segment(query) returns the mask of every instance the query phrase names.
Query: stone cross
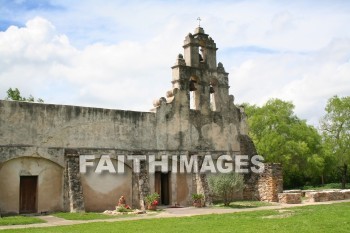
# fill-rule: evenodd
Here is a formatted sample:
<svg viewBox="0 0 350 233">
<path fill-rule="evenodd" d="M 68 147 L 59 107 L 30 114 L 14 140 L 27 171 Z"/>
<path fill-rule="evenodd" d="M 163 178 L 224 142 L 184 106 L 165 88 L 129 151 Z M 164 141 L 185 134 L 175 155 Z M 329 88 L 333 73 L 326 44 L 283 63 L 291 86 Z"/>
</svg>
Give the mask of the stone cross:
<svg viewBox="0 0 350 233">
<path fill-rule="evenodd" d="M 198 24 L 199 28 L 200 27 L 200 23 L 201 19 L 200 17 L 197 18 Z"/>
</svg>

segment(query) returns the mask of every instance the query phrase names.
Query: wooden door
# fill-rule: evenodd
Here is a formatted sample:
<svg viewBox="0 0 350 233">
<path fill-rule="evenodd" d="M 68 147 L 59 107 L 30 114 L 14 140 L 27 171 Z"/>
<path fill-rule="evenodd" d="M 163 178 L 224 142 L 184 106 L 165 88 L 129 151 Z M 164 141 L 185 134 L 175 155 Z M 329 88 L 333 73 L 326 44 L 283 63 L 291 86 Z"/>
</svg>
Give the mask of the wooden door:
<svg viewBox="0 0 350 233">
<path fill-rule="evenodd" d="M 164 205 L 169 205 L 170 199 L 169 190 L 170 192 L 169 179 L 169 173 L 161 173 L 161 203 Z"/>
<path fill-rule="evenodd" d="M 159 194 L 160 196 L 161 194 L 161 172 L 155 172 L 155 192 Z"/>
<path fill-rule="evenodd" d="M 169 173 L 167 173 L 155 172 L 155 192 L 157 192 L 160 196 L 160 200 L 159 200 L 161 205 L 169 205 L 170 201 L 170 197 L 169 193 L 170 191 L 169 178 Z"/>
<path fill-rule="evenodd" d="M 19 207 L 20 213 L 36 213 L 37 211 L 37 176 L 21 176 L 20 179 L 20 209 Z"/>
</svg>

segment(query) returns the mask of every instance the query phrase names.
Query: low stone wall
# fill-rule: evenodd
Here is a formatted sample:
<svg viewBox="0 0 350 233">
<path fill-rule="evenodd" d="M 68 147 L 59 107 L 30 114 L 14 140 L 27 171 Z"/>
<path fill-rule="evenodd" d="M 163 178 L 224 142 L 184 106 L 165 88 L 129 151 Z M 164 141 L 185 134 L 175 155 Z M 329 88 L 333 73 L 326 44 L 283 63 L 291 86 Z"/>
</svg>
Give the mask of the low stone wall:
<svg viewBox="0 0 350 233">
<path fill-rule="evenodd" d="M 341 190 L 340 192 L 344 194 L 344 199 L 350 199 L 350 190 Z"/>
<path fill-rule="evenodd" d="M 324 191 L 321 191 L 305 192 L 306 201 L 311 202 L 317 202 L 334 201 L 339 200 L 350 199 L 350 190 L 328 190 Z"/>
<path fill-rule="evenodd" d="M 300 204 L 301 202 L 301 192 L 299 193 L 279 193 L 278 195 L 278 199 L 279 203 L 290 204 Z"/>
<path fill-rule="evenodd" d="M 302 202 L 300 198 L 305 197 L 307 202 L 321 202 L 332 201 L 350 199 L 350 189 L 346 189 L 348 190 L 321 190 L 323 191 L 309 190 L 304 191 L 298 190 L 286 190 L 281 193 L 278 194 L 278 201 L 279 203 L 290 204 L 299 204 Z"/>
</svg>

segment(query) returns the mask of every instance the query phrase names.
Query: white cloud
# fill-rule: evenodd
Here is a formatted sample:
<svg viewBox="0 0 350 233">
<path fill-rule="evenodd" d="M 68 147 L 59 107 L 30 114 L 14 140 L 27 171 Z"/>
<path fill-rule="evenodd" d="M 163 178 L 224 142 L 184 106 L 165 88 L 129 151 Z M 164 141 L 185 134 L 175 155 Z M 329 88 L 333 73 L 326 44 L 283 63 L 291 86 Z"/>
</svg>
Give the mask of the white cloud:
<svg viewBox="0 0 350 233">
<path fill-rule="evenodd" d="M 10 27 L 6 32 L 0 32 L 0 52 L 1 56 L 0 67 L 0 79 L 2 84 L 0 92 L 4 94 L 9 87 L 18 87 L 24 96 L 32 95 L 43 98 L 46 102 L 127 109 L 147 110 L 151 108 L 153 98 L 164 96 L 166 91 L 171 88 L 171 71 L 169 67 L 175 60 L 177 49 L 173 46 L 166 46 L 169 37 L 166 31 L 149 42 L 144 44 L 136 42 L 125 41 L 112 45 L 98 43 L 90 45 L 80 50 L 71 46 L 67 37 L 59 34 L 50 22 L 40 17 L 36 17 L 28 22 L 24 28 Z M 169 61 L 169 53 L 174 55 Z M 162 48 L 167 47 L 167 51 Z M 165 90 L 164 86 L 169 86 Z"/>
<path fill-rule="evenodd" d="M 259 56 L 243 62 L 232 70 L 232 86 L 239 97 L 237 101 L 253 103 L 260 105 L 264 104 L 269 98 L 278 98 L 291 101 L 296 105 L 296 112 L 298 116 L 308 120 L 312 124 L 317 125 L 320 116 L 322 116 L 327 99 L 334 95 L 349 95 L 350 91 L 350 39 L 339 39 L 333 41 L 325 47 L 317 51 L 304 54 L 294 53 L 281 53 Z"/>
</svg>

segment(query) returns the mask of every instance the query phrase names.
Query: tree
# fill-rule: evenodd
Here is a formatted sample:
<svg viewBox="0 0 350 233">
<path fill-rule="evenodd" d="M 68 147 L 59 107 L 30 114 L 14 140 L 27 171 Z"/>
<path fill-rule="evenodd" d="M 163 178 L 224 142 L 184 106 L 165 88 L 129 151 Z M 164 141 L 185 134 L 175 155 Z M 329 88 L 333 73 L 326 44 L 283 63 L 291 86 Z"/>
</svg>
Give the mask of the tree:
<svg viewBox="0 0 350 233">
<path fill-rule="evenodd" d="M 16 89 L 9 88 L 7 92 L 7 95 L 6 100 L 22 101 L 35 102 L 35 100 L 33 96 L 31 95 L 27 98 L 21 96 L 20 92 L 17 87 Z M 37 102 L 43 103 L 45 101 L 38 97 Z"/>
<path fill-rule="evenodd" d="M 244 183 L 243 178 L 243 176 L 234 172 L 230 173 L 224 173 L 215 175 L 211 175 L 209 178 L 209 185 L 210 189 L 216 197 L 220 198 L 224 203 L 225 206 L 229 206 L 230 202 L 232 202 L 234 198 L 235 193 L 243 190 Z"/>
<path fill-rule="evenodd" d="M 328 100 L 325 110 L 326 110 L 326 114 L 321 120 L 321 128 L 323 139 L 327 154 L 331 156 L 333 155 L 338 163 L 339 169 L 341 173 L 341 178 L 342 188 L 344 189 L 347 182 L 347 177 L 350 160 L 350 96 L 339 98 L 338 96 L 334 96 Z"/>
<path fill-rule="evenodd" d="M 256 147 L 258 153 L 264 157 L 266 162 L 277 162 L 283 164 L 284 180 L 285 187 L 294 187 L 304 185 L 306 181 L 313 181 L 313 177 L 317 176 L 320 182 L 323 173 L 324 163 L 322 153 L 321 138 L 315 127 L 307 125 L 306 121 L 300 119 L 293 113 L 294 105 L 290 102 L 283 101 L 278 99 L 271 99 L 266 104 L 261 107 L 253 106 L 245 104 L 246 112 L 248 116 L 249 133 Z"/>
</svg>

